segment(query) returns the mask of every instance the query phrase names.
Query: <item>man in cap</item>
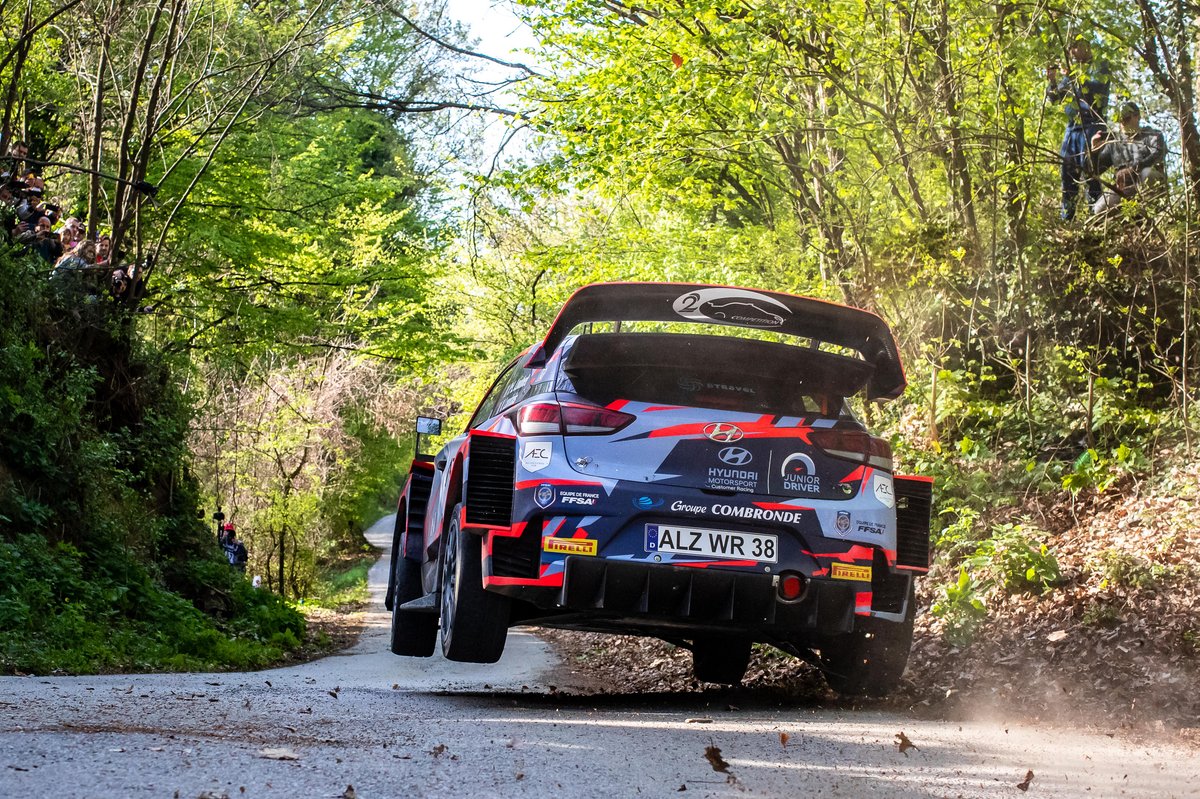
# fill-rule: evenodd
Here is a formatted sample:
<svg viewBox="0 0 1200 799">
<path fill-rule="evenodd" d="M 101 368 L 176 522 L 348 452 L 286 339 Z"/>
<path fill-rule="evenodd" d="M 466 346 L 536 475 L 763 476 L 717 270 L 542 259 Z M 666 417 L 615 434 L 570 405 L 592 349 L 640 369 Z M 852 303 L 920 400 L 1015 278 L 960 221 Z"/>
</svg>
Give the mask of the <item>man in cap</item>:
<svg viewBox="0 0 1200 799">
<path fill-rule="evenodd" d="M 1094 135 L 1105 127 L 1105 115 L 1108 104 L 1111 79 L 1111 71 L 1108 63 L 1101 59 L 1094 59 L 1088 39 L 1079 34 L 1072 34 L 1068 47 L 1068 61 L 1065 73 L 1060 75 L 1057 64 L 1050 66 L 1047 71 L 1048 84 L 1046 95 L 1051 102 L 1063 103 L 1067 122 L 1064 138 L 1060 149 L 1062 190 L 1061 217 L 1065 221 L 1073 218 L 1081 183 L 1086 182 L 1089 203 L 1094 203 L 1101 198 L 1102 188 L 1090 156 L 1090 144 Z"/>
</svg>

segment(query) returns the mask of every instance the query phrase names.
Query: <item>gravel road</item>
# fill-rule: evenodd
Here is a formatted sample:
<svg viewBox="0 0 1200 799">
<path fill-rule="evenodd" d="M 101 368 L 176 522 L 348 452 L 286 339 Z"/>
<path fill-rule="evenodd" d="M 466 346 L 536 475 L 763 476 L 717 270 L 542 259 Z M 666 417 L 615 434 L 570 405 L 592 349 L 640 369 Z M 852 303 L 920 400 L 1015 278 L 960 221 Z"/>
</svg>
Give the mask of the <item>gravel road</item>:
<svg viewBox="0 0 1200 799">
<path fill-rule="evenodd" d="M 587 679 L 564 670 L 546 644 L 531 634 L 513 631 L 503 660 L 495 666 L 466 666 L 445 661 L 395 658 L 387 650 L 388 617 L 382 607 L 385 559 L 371 571 L 372 609 L 361 641 L 345 653 L 301 666 L 255 673 L 0 678 L 0 798 L 169 797 L 216 799 L 220 797 L 458 797 L 491 795 L 532 797 L 747 796 L 1015 797 L 1029 770 L 1028 797 L 1200 797 L 1200 754 L 1191 748 L 1135 742 L 1101 731 L 1026 726 L 1001 720 L 966 723 L 923 720 L 890 713 L 778 707 L 740 692 L 643 697 L 582 695 Z M 367 536 L 379 546 L 389 545 L 391 517 L 377 523 Z M 717 747 L 729 773 L 717 773 L 705 755 L 707 746 Z M 900 731 L 917 747 L 901 753 L 895 742 Z"/>
</svg>

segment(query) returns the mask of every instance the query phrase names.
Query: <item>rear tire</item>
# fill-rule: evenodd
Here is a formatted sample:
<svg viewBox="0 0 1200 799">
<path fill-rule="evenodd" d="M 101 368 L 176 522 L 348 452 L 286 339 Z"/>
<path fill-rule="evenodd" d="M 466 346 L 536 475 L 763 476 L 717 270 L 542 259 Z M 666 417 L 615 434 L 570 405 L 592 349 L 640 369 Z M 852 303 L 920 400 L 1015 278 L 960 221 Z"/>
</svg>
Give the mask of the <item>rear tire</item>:
<svg viewBox="0 0 1200 799">
<path fill-rule="evenodd" d="M 394 654 L 403 656 L 430 657 L 434 654 L 438 628 L 438 619 L 436 613 L 405 611 L 399 607 L 405 603 L 420 597 L 424 594 L 421 582 L 420 565 L 401 554 L 395 561 L 393 602 L 390 649 Z"/>
<path fill-rule="evenodd" d="M 510 611 L 510 598 L 483 589 L 482 572 L 482 537 L 460 530 L 461 505 L 457 505 L 453 510 L 442 557 L 441 647 L 443 655 L 450 661 L 481 663 L 494 663 L 501 657 L 506 641 Z"/>
<path fill-rule="evenodd" d="M 751 654 L 751 641 L 747 639 L 717 637 L 715 638 L 699 638 L 693 641 L 693 675 L 697 681 L 732 685 L 739 685 L 748 667 Z"/>
<path fill-rule="evenodd" d="M 820 667 L 827 683 L 835 692 L 844 696 L 884 697 L 899 684 L 905 670 L 912 644 L 915 610 L 915 598 L 911 586 L 908 597 L 908 611 L 902 622 L 893 622 L 871 617 L 856 617 L 854 633 L 830 636 L 821 648 Z"/>
</svg>

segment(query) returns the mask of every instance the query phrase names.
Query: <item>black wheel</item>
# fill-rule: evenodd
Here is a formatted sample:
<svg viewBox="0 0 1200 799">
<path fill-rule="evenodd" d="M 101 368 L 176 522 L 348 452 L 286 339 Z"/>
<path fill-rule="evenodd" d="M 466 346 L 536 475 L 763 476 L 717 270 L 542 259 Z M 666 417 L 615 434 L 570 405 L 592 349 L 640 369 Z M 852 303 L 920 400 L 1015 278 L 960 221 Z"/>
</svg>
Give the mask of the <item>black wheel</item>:
<svg viewBox="0 0 1200 799">
<path fill-rule="evenodd" d="M 430 657 L 434 653 L 438 628 L 438 621 L 436 613 L 407 611 L 399 609 L 401 605 L 423 595 L 419 564 L 401 554 L 396 560 L 393 573 L 395 582 L 393 602 L 390 647 L 393 654 L 405 656 Z"/>
<path fill-rule="evenodd" d="M 854 632 L 843 635 L 831 636 L 823 643 L 820 655 L 820 666 L 827 683 L 836 692 L 845 696 L 883 697 L 898 685 L 906 667 L 912 643 L 915 609 L 915 601 L 911 586 L 908 597 L 908 612 L 902 622 L 892 622 L 870 617 L 857 617 Z"/>
<path fill-rule="evenodd" d="M 454 508 L 442 554 L 441 643 L 443 655 L 449 660 L 462 662 L 493 663 L 499 660 L 505 645 L 510 614 L 509 598 L 484 590 L 482 580 L 482 538 L 460 530 L 461 504 Z"/>
<path fill-rule="evenodd" d="M 406 521 L 404 509 L 402 505 L 396 514 L 390 558 L 389 571 L 389 580 L 385 595 L 385 608 L 389 611 L 393 610 L 395 605 L 398 560 L 402 557 L 403 534 Z"/>
<path fill-rule="evenodd" d="M 717 637 L 715 638 L 698 638 L 693 643 L 693 675 L 699 681 L 735 685 L 740 683 L 747 669 L 751 654 L 751 641 L 747 639 Z"/>
</svg>

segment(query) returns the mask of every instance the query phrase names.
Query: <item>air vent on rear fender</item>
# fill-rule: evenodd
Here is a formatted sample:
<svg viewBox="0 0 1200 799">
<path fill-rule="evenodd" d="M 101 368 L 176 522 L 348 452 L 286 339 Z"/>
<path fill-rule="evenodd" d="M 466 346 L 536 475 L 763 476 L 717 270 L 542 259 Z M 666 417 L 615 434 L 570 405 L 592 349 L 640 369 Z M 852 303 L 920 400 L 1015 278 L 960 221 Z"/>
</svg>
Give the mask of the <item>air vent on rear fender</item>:
<svg viewBox="0 0 1200 799">
<path fill-rule="evenodd" d="M 909 478 L 897 476 L 894 481 L 897 506 L 897 566 L 926 571 L 929 565 L 929 531 L 931 508 L 932 482 L 926 479 Z"/>
<path fill-rule="evenodd" d="M 511 523 L 514 483 L 515 453 L 515 438 L 505 436 L 475 435 L 470 438 L 465 497 L 466 524 L 474 525 L 508 527 Z"/>
<path fill-rule="evenodd" d="M 541 554 L 541 541 L 542 519 L 534 518 L 525 528 L 520 537 L 496 536 L 492 537 L 492 574 L 499 577 L 512 577 L 530 579 L 538 577 Z"/>
<path fill-rule="evenodd" d="M 904 602 L 907 596 L 910 579 L 909 574 L 902 572 L 894 574 L 890 572 L 883 551 L 876 549 L 872 566 L 872 610 L 891 613 L 900 613 L 904 608 Z"/>
</svg>

